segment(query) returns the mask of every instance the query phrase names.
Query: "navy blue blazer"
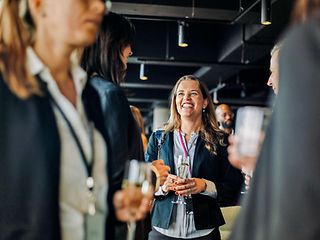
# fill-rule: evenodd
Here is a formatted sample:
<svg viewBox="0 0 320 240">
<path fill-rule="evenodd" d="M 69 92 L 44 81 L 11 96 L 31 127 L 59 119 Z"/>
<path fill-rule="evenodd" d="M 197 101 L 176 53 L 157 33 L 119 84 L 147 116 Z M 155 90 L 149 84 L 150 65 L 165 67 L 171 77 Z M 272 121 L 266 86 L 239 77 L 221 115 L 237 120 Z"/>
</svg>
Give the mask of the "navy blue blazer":
<svg viewBox="0 0 320 240">
<path fill-rule="evenodd" d="M 214 228 L 225 224 L 222 214 L 220 210 L 220 206 L 232 205 L 235 199 L 237 199 L 243 181 L 241 173 L 230 165 L 227 158 L 227 153 L 226 146 L 218 146 L 217 151 L 217 155 L 213 155 L 205 148 L 203 140 L 199 137 L 196 144 L 195 153 L 192 170 L 192 177 L 197 178 L 203 178 L 215 183 L 217 190 L 217 199 L 201 194 L 192 195 L 195 224 L 197 230 Z M 152 225 L 158 227 L 166 229 L 169 227 L 171 217 L 173 210 L 173 205 L 171 202 L 176 197 L 173 192 L 169 192 L 169 194 L 164 196 L 159 196 L 155 198 L 154 207 L 152 211 Z M 172 174 L 175 174 L 175 168 L 173 156 L 173 132 L 165 134 L 160 150 L 160 159 L 164 160 L 165 164 L 170 166 Z M 150 137 L 146 157 L 146 161 L 151 162 L 158 158 L 158 141 L 154 132 Z"/>
</svg>

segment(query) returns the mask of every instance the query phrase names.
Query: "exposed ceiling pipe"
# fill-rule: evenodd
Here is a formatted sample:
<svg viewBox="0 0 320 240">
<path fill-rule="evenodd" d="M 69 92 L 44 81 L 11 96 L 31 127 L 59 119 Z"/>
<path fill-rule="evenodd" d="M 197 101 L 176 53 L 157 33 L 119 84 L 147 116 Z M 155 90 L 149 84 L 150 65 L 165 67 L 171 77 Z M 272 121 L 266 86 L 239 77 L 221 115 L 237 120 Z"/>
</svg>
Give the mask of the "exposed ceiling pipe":
<svg viewBox="0 0 320 240">
<path fill-rule="evenodd" d="M 150 65 L 174 66 L 189 67 L 223 67 L 223 66 L 227 67 L 231 67 L 245 69 L 256 69 L 260 68 L 265 69 L 266 67 L 265 65 L 255 64 L 244 64 L 236 62 L 221 62 L 217 61 L 213 62 L 195 62 L 174 60 L 154 59 L 149 59 L 143 58 L 143 59 L 132 57 L 130 57 L 128 61 L 129 64 L 139 64 L 144 63 Z"/>
<path fill-rule="evenodd" d="M 231 24 L 235 24 L 236 23 L 241 19 L 254 7 L 262 0 L 256 0 L 256 1 L 249 5 L 245 10 L 241 11 L 240 12 L 231 22 Z"/>
</svg>

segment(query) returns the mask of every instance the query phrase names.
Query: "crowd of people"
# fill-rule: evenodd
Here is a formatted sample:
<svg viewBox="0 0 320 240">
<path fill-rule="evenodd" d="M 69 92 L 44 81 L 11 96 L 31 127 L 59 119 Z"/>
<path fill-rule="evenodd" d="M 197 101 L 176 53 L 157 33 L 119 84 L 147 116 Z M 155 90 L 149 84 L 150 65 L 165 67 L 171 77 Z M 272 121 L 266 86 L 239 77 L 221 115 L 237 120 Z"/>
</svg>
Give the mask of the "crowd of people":
<svg viewBox="0 0 320 240">
<path fill-rule="evenodd" d="M 125 240 L 127 228 L 125 222 L 139 221 L 135 239 L 165 240 L 176 239 L 220 240 L 219 227 L 225 223 L 220 207 L 239 205 L 239 195 L 243 182 L 241 163 L 234 150 L 234 112 L 228 104 L 221 104 L 215 108 L 206 85 L 197 76 L 187 75 L 178 79 L 171 92 L 169 121 L 162 128 L 152 133 L 148 142 L 144 132 L 143 120 L 138 108 L 130 106 L 120 84 L 125 78 L 128 58 L 133 54 L 132 47 L 135 30 L 131 22 L 121 15 L 108 11 L 101 0 L 2 0 L 0 12 L 0 154 L 1 158 L 0 183 L 0 239 L 96 240 L 109 239 Z M 276 95 L 271 121 L 266 133 L 259 157 L 253 160 L 256 168 L 252 179 L 246 179 L 246 185 L 251 187 L 243 200 L 242 209 L 231 236 L 231 240 L 243 240 L 300 239 L 315 240 L 320 237 L 316 203 L 319 196 L 319 167 L 317 142 L 320 138 L 317 121 L 320 117 L 317 111 L 320 84 L 317 64 L 320 60 L 319 0 L 297 0 L 292 17 L 292 28 L 271 51 L 270 70 L 271 74 L 267 83 Z M 135 210 L 134 220 L 130 214 L 131 207 L 126 200 L 126 191 L 122 188 L 126 163 L 130 158 L 148 162 L 153 172 L 153 190 L 144 195 Z"/>
</svg>

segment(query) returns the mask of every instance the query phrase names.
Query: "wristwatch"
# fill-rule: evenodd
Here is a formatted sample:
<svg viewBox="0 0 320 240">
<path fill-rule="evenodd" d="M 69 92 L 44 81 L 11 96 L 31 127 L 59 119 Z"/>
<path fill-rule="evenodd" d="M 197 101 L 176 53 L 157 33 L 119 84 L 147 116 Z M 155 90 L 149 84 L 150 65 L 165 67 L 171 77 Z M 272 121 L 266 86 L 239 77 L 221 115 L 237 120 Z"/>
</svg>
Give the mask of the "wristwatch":
<svg viewBox="0 0 320 240">
<path fill-rule="evenodd" d="M 203 193 L 207 190 L 207 181 L 206 180 L 202 178 L 203 179 L 205 183 L 205 187 L 203 191 L 200 192 Z"/>
</svg>

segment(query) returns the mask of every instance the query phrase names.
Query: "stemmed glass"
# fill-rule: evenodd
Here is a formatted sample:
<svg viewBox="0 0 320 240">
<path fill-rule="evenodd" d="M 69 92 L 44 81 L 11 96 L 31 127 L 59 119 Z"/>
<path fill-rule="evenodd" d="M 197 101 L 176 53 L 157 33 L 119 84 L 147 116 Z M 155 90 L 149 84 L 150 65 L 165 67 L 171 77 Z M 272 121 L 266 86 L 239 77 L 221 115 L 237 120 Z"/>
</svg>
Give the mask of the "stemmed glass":
<svg viewBox="0 0 320 240">
<path fill-rule="evenodd" d="M 259 107 L 247 106 L 247 107 L 238 108 L 236 120 L 235 139 L 235 145 L 238 158 L 241 160 L 242 169 L 242 173 L 246 176 L 252 177 L 253 172 L 256 161 L 260 151 L 261 143 L 262 143 L 264 126 L 266 123 L 268 112 L 266 109 Z M 246 191 L 242 192 L 246 194 Z"/>
<path fill-rule="evenodd" d="M 188 176 L 189 168 L 189 163 L 188 159 L 183 159 L 181 154 L 178 158 L 177 176 L 183 179 L 187 177 Z M 176 201 L 172 201 L 173 204 L 186 204 L 183 196 L 179 195 Z"/>
<path fill-rule="evenodd" d="M 135 219 L 142 201 L 143 197 L 147 195 L 152 189 L 151 176 L 151 168 L 147 163 L 138 161 L 134 159 L 127 162 L 125 169 L 124 176 L 122 184 L 122 187 L 125 192 L 125 198 L 124 203 L 129 212 L 130 218 L 128 223 L 128 227 L 127 240 L 133 240 L 135 235 L 136 224 Z"/>
</svg>

